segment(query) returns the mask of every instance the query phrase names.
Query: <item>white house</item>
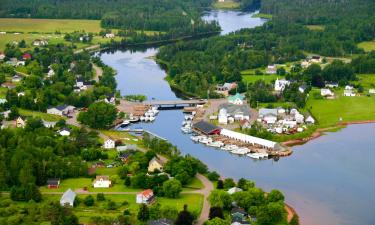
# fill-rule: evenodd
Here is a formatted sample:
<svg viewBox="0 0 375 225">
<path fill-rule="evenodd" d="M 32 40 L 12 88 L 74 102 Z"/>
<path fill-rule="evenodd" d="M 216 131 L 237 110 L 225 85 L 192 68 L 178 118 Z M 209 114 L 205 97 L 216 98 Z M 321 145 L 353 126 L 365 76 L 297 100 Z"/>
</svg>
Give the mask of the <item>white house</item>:
<svg viewBox="0 0 375 225">
<path fill-rule="evenodd" d="M 109 188 L 111 186 L 111 182 L 108 176 L 96 176 L 96 178 L 93 183 L 93 187 L 96 188 Z"/>
<path fill-rule="evenodd" d="M 334 96 L 334 93 L 329 89 L 321 89 L 321 96 L 326 97 L 330 97 Z"/>
<path fill-rule="evenodd" d="M 229 193 L 231 195 L 237 192 L 241 192 L 242 190 L 242 189 L 237 187 L 233 187 L 231 188 L 226 192 Z"/>
<path fill-rule="evenodd" d="M 277 116 L 274 116 L 276 115 L 269 113 L 271 114 L 267 114 L 263 117 L 263 121 L 267 123 L 268 124 L 275 124 L 277 120 Z"/>
<path fill-rule="evenodd" d="M 345 90 L 353 90 L 355 88 L 353 86 L 347 85 L 345 86 Z"/>
<path fill-rule="evenodd" d="M 16 83 L 21 81 L 22 79 L 22 77 L 17 74 L 12 77 L 12 82 Z"/>
<path fill-rule="evenodd" d="M 228 122 L 228 117 L 227 110 L 225 108 L 221 108 L 223 109 L 220 109 L 218 116 L 218 120 L 219 124 L 227 124 Z"/>
<path fill-rule="evenodd" d="M 354 90 L 351 89 L 345 89 L 343 95 L 347 97 L 353 97 L 357 95 L 352 91 Z"/>
<path fill-rule="evenodd" d="M 6 99 L 2 98 L 0 100 L 0 104 L 4 104 L 8 101 Z"/>
<path fill-rule="evenodd" d="M 69 205 L 69 206 L 73 207 L 76 196 L 76 193 L 69 188 L 63 195 L 60 200 L 60 205 L 63 206 Z"/>
<path fill-rule="evenodd" d="M 300 123 L 304 123 L 304 116 L 302 114 L 298 113 L 297 112 L 294 116 L 295 119 L 297 123 L 302 124 Z"/>
<path fill-rule="evenodd" d="M 311 116 L 308 116 L 305 121 L 307 124 L 314 124 L 315 123 L 315 119 Z"/>
<path fill-rule="evenodd" d="M 268 65 L 266 69 L 266 74 L 276 74 L 277 73 L 277 69 L 276 65 Z"/>
<path fill-rule="evenodd" d="M 332 83 L 327 83 L 326 82 L 325 87 L 332 88 L 338 88 L 339 84 L 338 86 L 338 83 L 334 83 L 330 82 Z"/>
<path fill-rule="evenodd" d="M 369 89 L 369 94 L 375 94 L 375 89 Z"/>
<path fill-rule="evenodd" d="M 52 68 L 48 71 L 47 76 L 49 78 L 55 75 L 55 73 L 53 69 Z"/>
<path fill-rule="evenodd" d="M 75 107 L 74 106 L 66 105 L 58 105 L 60 106 L 52 107 L 48 108 L 47 111 L 48 114 L 59 115 L 59 116 L 68 115 L 70 113 L 74 112 Z"/>
<path fill-rule="evenodd" d="M 141 192 L 136 195 L 136 203 L 141 204 L 148 204 L 152 203 L 152 202 L 154 199 L 154 194 L 152 190 L 150 189 L 146 189 L 148 190 L 145 190 Z"/>
<path fill-rule="evenodd" d="M 44 40 L 37 39 L 35 40 L 31 43 L 35 46 L 43 46 L 48 45 L 48 41 Z"/>
<path fill-rule="evenodd" d="M 304 93 L 305 92 L 307 88 L 306 85 L 301 85 L 301 87 L 300 85 L 298 89 L 300 93 Z"/>
<path fill-rule="evenodd" d="M 57 132 L 62 136 L 70 136 L 70 129 L 66 128 L 63 128 Z"/>
<path fill-rule="evenodd" d="M 52 128 L 55 127 L 55 126 L 57 122 L 55 122 L 51 121 L 53 122 L 42 120 L 44 127 L 48 128 Z"/>
<path fill-rule="evenodd" d="M 5 55 L 3 52 L 0 52 L 0 60 L 4 60 L 6 56 Z"/>
<path fill-rule="evenodd" d="M 290 81 L 283 79 L 280 80 L 277 78 L 274 85 L 274 90 L 277 91 L 282 91 L 284 90 L 286 86 L 290 85 Z"/>
<path fill-rule="evenodd" d="M 235 94 L 237 95 L 229 96 L 228 98 L 228 102 L 236 105 L 242 105 L 244 101 L 244 96 L 238 93 Z"/>
<path fill-rule="evenodd" d="M 115 36 L 116 35 L 112 33 L 109 33 L 105 34 L 105 37 L 108 38 L 114 38 Z"/>
<path fill-rule="evenodd" d="M 111 149 L 115 148 L 115 141 L 111 139 L 107 139 L 104 143 L 103 147 L 106 149 Z"/>
</svg>

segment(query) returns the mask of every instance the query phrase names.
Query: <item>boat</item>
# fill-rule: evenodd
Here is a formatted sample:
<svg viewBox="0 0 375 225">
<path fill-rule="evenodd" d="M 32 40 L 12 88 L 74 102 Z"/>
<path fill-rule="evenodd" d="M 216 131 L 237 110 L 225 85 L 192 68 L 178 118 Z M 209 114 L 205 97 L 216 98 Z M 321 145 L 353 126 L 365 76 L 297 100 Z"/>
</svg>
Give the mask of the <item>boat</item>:
<svg viewBox="0 0 375 225">
<path fill-rule="evenodd" d="M 143 128 L 139 127 L 137 129 L 136 127 L 133 131 L 137 134 L 139 134 L 143 133 L 144 129 L 143 131 Z"/>
<path fill-rule="evenodd" d="M 223 143 L 219 141 L 217 141 L 213 142 L 207 143 L 207 146 L 219 148 L 223 146 Z"/>
<path fill-rule="evenodd" d="M 181 130 L 185 133 L 191 133 L 192 131 L 193 130 L 189 127 L 181 127 Z"/>
<path fill-rule="evenodd" d="M 199 142 L 204 144 L 208 144 L 208 143 L 212 142 L 212 139 L 208 137 L 202 136 L 204 137 L 199 138 Z"/>
<path fill-rule="evenodd" d="M 268 154 L 266 153 L 250 153 L 246 155 L 254 159 L 266 159 L 268 158 Z"/>
<path fill-rule="evenodd" d="M 147 118 L 149 119 L 148 120 L 151 122 L 153 122 L 155 119 L 155 117 L 151 116 Z"/>
<path fill-rule="evenodd" d="M 192 115 L 185 115 L 184 119 L 185 117 L 185 120 L 193 120 L 194 116 Z"/>
<path fill-rule="evenodd" d="M 199 136 L 191 136 L 190 139 L 195 142 L 198 142 L 199 140 Z"/>
</svg>

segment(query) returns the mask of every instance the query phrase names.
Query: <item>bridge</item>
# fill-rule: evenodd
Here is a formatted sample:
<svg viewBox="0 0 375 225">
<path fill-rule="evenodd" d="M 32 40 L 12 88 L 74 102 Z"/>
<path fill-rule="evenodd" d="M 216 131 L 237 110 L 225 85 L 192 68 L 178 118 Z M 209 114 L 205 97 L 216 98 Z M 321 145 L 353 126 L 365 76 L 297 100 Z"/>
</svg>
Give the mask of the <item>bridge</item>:
<svg viewBox="0 0 375 225">
<path fill-rule="evenodd" d="M 207 103 L 207 100 L 201 99 L 192 99 L 190 100 L 156 100 L 154 101 L 144 102 L 144 105 L 148 105 L 155 106 L 161 108 L 182 108 L 186 106 L 193 106 L 205 104 Z"/>
</svg>

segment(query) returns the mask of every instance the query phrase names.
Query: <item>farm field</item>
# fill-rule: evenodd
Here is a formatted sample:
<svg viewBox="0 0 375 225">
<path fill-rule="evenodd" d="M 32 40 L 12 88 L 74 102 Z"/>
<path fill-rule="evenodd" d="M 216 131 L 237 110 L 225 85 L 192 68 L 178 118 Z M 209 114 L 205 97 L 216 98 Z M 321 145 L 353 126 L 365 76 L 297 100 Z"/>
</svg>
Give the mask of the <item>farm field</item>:
<svg viewBox="0 0 375 225">
<path fill-rule="evenodd" d="M 309 109 L 316 119 L 317 119 L 319 127 L 326 127 L 335 126 L 340 120 L 341 117 L 343 122 L 363 121 L 370 120 L 375 120 L 375 94 L 369 97 L 364 95 L 360 96 L 352 97 L 345 97 L 341 95 L 341 92 L 335 92 L 337 98 L 332 100 L 322 99 L 314 99 L 310 97 L 307 102 L 306 108 Z"/>
<path fill-rule="evenodd" d="M 360 83 L 365 89 L 365 94 L 368 89 L 375 88 L 375 74 L 359 74 L 361 75 L 357 75 L 357 77 L 359 80 L 353 83 L 359 84 Z"/>
<path fill-rule="evenodd" d="M 369 41 L 365 42 L 362 42 L 358 44 L 358 47 L 363 48 L 366 52 L 375 51 L 375 41 Z"/>
<path fill-rule="evenodd" d="M 36 111 L 28 110 L 19 108 L 19 111 L 20 115 L 25 116 L 39 117 L 47 121 L 58 121 L 63 118 L 59 116 L 45 113 Z"/>
<path fill-rule="evenodd" d="M 232 0 L 227 0 L 224 2 L 220 2 L 216 1 L 213 5 L 214 8 L 219 9 L 235 9 L 239 7 L 239 3 L 236 2 Z"/>
</svg>

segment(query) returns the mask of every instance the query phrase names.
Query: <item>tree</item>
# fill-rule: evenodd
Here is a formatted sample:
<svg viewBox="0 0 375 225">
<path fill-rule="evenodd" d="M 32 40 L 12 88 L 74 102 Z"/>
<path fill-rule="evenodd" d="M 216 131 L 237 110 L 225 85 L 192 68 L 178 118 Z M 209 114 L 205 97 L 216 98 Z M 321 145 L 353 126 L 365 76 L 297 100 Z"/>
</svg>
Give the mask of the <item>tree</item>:
<svg viewBox="0 0 375 225">
<path fill-rule="evenodd" d="M 300 223 L 299 222 L 299 218 L 297 214 L 294 214 L 289 223 L 289 225 L 299 225 Z"/>
<path fill-rule="evenodd" d="M 105 197 L 103 193 L 98 193 L 96 198 L 98 202 L 99 201 L 104 201 L 105 199 Z"/>
<path fill-rule="evenodd" d="M 175 225 L 192 225 L 194 220 L 194 218 L 192 214 L 187 210 L 187 205 L 184 205 L 184 210 L 179 213 L 177 218 L 175 222 Z"/>
<path fill-rule="evenodd" d="M 220 175 L 216 172 L 215 171 L 208 173 L 208 175 L 207 176 L 210 181 L 217 181 L 220 177 Z"/>
<path fill-rule="evenodd" d="M 150 216 L 148 206 L 145 204 L 141 204 L 139 208 L 139 210 L 137 216 L 138 220 L 142 221 L 146 221 L 148 220 Z"/>
<path fill-rule="evenodd" d="M 235 187 L 236 184 L 235 183 L 233 179 L 231 178 L 226 178 L 224 181 L 224 189 L 228 189 L 234 187 Z"/>
<path fill-rule="evenodd" d="M 86 198 L 85 196 L 84 203 L 86 206 L 93 206 L 94 204 L 94 198 L 90 195 L 89 194 Z"/>
<path fill-rule="evenodd" d="M 280 202 L 271 202 L 266 205 L 260 206 L 257 211 L 257 221 L 259 224 L 266 225 L 276 224 L 282 220 L 284 218 L 286 214 L 284 206 L 284 204 Z"/>
<path fill-rule="evenodd" d="M 109 127 L 113 123 L 116 118 L 117 112 L 116 113 L 116 108 L 114 105 L 108 104 L 104 102 L 98 102 L 91 104 L 88 109 L 87 112 L 81 112 L 78 117 L 78 121 L 82 122 L 82 123 L 91 126 L 89 127 L 100 129 Z"/>
<path fill-rule="evenodd" d="M 210 210 L 209 215 L 209 219 L 211 220 L 215 218 L 219 218 L 224 219 L 224 216 L 223 211 L 221 207 L 211 207 Z"/>
<path fill-rule="evenodd" d="M 239 180 L 237 184 L 237 187 L 240 188 L 245 191 L 251 188 L 255 187 L 255 183 L 252 181 L 242 178 L 240 179 Z"/>
<path fill-rule="evenodd" d="M 166 181 L 163 183 L 163 191 L 166 197 L 173 198 L 177 198 L 182 190 L 182 187 L 181 182 L 175 179 L 171 179 Z"/>
<path fill-rule="evenodd" d="M 278 190 L 272 190 L 267 196 L 267 201 L 270 202 L 276 202 L 280 201 L 283 202 L 285 198 L 283 194 Z"/>
<path fill-rule="evenodd" d="M 217 207 L 226 209 L 230 209 L 232 201 L 231 196 L 230 194 L 223 190 L 213 190 L 210 194 L 208 198 L 209 201 L 212 207 Z"/>
<path fill-rule="evenodd" d="M 223 189 L 224 188 L 224 184 L 222 180 L 218 180 L 217 185 L 217 189 Z"/>
<path fill-rule="evenodd" d="M 117 208 L 117 206 L 115 202 L 111 200 L 108 200 L 106 208 L 108 210 L 116 210 Z"/>
<path fill-rule="evenodd" d="M 206 221 L 206 223 L 204 224 L 209 225 L 227 225 L 231 224 L 229 223 L 223 219 L 216 217 L 216 218 Z"/>
</svg>

